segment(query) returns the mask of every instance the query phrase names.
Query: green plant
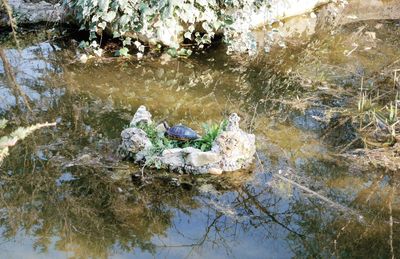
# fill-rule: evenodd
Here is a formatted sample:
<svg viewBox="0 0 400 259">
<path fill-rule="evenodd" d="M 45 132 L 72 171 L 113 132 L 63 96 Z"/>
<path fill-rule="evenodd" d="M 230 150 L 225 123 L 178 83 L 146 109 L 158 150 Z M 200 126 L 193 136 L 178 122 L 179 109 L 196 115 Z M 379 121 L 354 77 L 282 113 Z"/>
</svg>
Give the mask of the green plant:
<svg viewBox="0 0 400 259">
<path fill-rule="evenodd" d="M 238 49 L 245 50 L 255 47 L 255 39 L 249 36 L 251 20 L 251 14 L 260 7 L 264 7 L 269 10 L 268 1 L 254 0 L 245 0 L 241 1 L 231 0 L 214 0 L 210 1 L 204 0 L 65 0 L 65 4 L 75 11 L 78 21 L 82 23 L 81 29 L 88 29 L 90 33 L 89 42 L 98 39 L 98 35 L 102 35 L 105 30 L 112 33 L 114 38 L 121 38 L 123 49 L 116 53 L 124 56 L 128 54 L 124 48 L 132 45 L 131 39 L 136 39 L 134 43 L 136 50 L 142 53 L 145 48 L 138 40 L 143 39 L 155 46 L 159 43 L 176 50 L 176 54 L 184 56 L 190 55 L 190 51 L 184 49 L 180 44 L 185 39 L 191 41 L 201 49 L 205 44 L 209 44 L 216 34 L 221 33 L 225 35 L 225 41 Z"/>
<path fill-rule="evenodd" d="M 226 128 L 227 124 L 227 120 L 223 120 L 220 124 L 204 124 L 203 127 L 204 131 L 204 135 L 200 138 L 196 140 L 185 142 L 180 141 L 176 140 L 172 140 L 166 137 L 163 132 L 157 130 L 155 123 L 146 124 L 148 123 L 140 123 L 137 127 L 143 130 L 146 134 L 152 144 L 152 147 L 146 150 L 146 154 L 145 155 L 146 159 L 145 166 L 152 165 L 157 168 L 161 168 L 161 165 L 159 159 L 156 159 L 167 149 L 178 148 L 193 147 L 199 149 L 203 151 L 207 151 L 211 150 L 214 141 Z"/>
<path fill-rule="evenodd" d="M 222 132 L 226 130 L 226 127 L 228 123 L 227 120 L 223 120 L 220 124 L 203 124 L 204 134 L 200 139 L 189 142 L 189 146 L 190 145 L 203 151 L 207 151 L 211 150 L 212 146 L 212 145 L 215 140 Z"/>
</svg>

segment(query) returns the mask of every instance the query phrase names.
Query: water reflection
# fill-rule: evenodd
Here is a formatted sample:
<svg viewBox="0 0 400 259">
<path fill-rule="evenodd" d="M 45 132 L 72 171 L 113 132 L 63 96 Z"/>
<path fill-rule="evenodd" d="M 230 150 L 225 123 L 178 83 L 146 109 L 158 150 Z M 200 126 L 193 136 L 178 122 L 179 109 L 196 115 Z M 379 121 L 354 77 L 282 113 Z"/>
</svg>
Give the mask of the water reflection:
<svg viewBox="0 0 400 259">
<path fill-rule="evenodd" d="M 314 121 L 308 122 L 282 100 L 291 100 L 311 91 L 297 79 L 262 59 L 245 61 L 227 57 L 223 58 L 212 52 L 203 59 L 198 57 L 161 64 L 156 59 L 138 62 L 79 65 L 68 63 L 69 50 L 59 50 L 46 42 L 23 50 L 24 56 L 12 50 L 4 51 L 18 83 L 32 106 L 30 121 L 58 121 L 58 127 L 37 132 L 12 149 L 1 169 L 0 180 L 0 204 L 1 256 L 8 257 L 17 256 L 17 250 L 21 251 L 22 257 L 125 258 L 134 256 L 149 257 L 232 257 L 257 258 L 267 256 L 275 258 L 300 257 L 387 257 L 399 254 L 399 235 L 400 207 L 397 190 L 398 176 L 377 170 L 364 173 L 331 152 L 331 146 L 321 139 L 313 127 L 320 113 L 307 113 Z M 155 172 L 152 180 L 142 182 L 130 177 L 140 169 L 117 158 L 115 153 L 119 140 L 119 132 L 127 124 L 135 109 L 142 104 L 146 104 L 158 120 L 167 119 L 174 122 L 184 122 L 198 128 L 207 120 L 219 120 L 227 113 L 237 111 L 241 113 L 244 125 L 257 134 L 258 158 L 253 174 L 242 172 L 220 177 L 192 177 Z M 0 103 L 5 116 L 18 118 L 27 112 L 22 103 L 18 108 L 2 64 L 1 97 L 8 100 Z M 20 122 L 16 120 L 11 122 L 10 128 L 18 126 Z M 304 67 L 302 61 L 297 66 Z"/>
<path fill-rule="evenodd" d="M 0 73 L 4 75 L 4 80 L 0 80 L 0 94 L 1 98 L 0 107 L 0 112 L 4 113 L 17 105 L 21 104 L 26 108 L 30 109 L 30 101 L 38 105 L 42 104 L 42 108 L 46 109 L 46 104 L 56 101 L 64 92 L 63 88 L 52 89 L 49 84 L 46 84 L 46 77 L 50 74 L 56 75 L 61 72 L 59 67 L 54 66 L 51 57 L 58 48 L 49 43 L 41 43 L 33 46 L 27 47 L 20 51 L 15 49 L 1 49 L 1 54 L 2 66 L 0 66 Z"/>
</svg>

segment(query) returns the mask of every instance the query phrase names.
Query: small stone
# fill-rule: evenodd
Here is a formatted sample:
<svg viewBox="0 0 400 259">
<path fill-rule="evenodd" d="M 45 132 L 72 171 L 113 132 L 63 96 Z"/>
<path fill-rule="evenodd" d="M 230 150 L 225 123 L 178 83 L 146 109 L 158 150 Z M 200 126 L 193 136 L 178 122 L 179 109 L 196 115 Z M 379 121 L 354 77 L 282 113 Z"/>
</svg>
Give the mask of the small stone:
<svg viewBox="0 0 400 259">
<path fill-rule="evenodd" d="M 217 153 L 211 152 L 191 152 L 186 158 L 186 163 L 192 166 L 197 167 L 206 166 L 204 165 L 213 164 L 218 162 L 222 159 L 221 158 Z"/>
<path fill-rule="evenodd" d="M 223 171 L 221 170 L 223 169 L 217 168 L 209 168 L 208 171 L 209 174 L 216 175 L 221 175 Z"/>
<path fill-rule="evenodd" d="M 141 105 L 137 110 L 131 122 L 130 123 L 130 127 L 136 127 L 139 123 L 143 122 L 147 124 L 149 124 L 153 121 L 151 119 L 152 115 L 151 114 L 144 105 Z"/>
</svg>

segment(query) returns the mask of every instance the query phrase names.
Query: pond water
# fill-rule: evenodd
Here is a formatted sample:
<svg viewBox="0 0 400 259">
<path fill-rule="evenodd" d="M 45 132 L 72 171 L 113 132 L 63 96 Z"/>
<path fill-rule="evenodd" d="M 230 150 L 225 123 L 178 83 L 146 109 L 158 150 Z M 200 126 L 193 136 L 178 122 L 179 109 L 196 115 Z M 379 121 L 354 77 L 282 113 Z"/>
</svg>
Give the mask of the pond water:
<svg viewBox="0 0 400 259">
<path fill-rule="evenodd" d="M 0 170 L 0 258 L 130 258 L 134 257 L 191 258 L 321 258 L 334 257 L 389 258 L 400 255 L 400 202 L 398 190 L 399 176 L 376 169 L 363 170 L 338 154 L 338 147 L 345 147 L 354 140 L 354 130 L 348 124 L 329 132 L 330 122 L 326 120 L 328 108 L 350 105 L 346 94 L 342 90 L 359 84 L 361 76 L 374 75 L 397 60 L 400 54 L 400 24 L 395 21 L 378 21 L 346 25 L 335 35 L 316 35 L 288 45 L 286 49 L 273 50 L 270 55 L 247 60 L 242 57 L 229 57 L 219 48 L 185 59 L 173 60 L 157 57 L 148 57 L 142 61 L 109 59 L 81 64 L 75 62 L 75 49 L 67 47 L 69 43 L 39 40 L 18 50 L 5 44 L 1 50 L 11 66 L 0 65 L 0 115 L 9 120 L 9 126 L 0 133 L 5 134 L 18 127 L 43 122 L 58 122 L 56 127 L 39 130 L 13 147 Z M 239 172 L 227 175 L 195 177 L 145 170 L 153 179 L 143 182 L 133 176 L 141 169 L 125 161 L 120 161 L 116 155 L 120 132 L 129 122 L 136 109 L 142 104 L 147 106 L 157 121 L 165 119 L 172 123 L 182 122 L 200 131 L 201 124 L 209 121 L 218 122 L 231 112 L 239 112 L 242 127 L 257 135 L 257 160 L 252 172 Z M 11 69 L 15 75 L 15 84 L 7 76 L 6 69 Z"/>
</svg>

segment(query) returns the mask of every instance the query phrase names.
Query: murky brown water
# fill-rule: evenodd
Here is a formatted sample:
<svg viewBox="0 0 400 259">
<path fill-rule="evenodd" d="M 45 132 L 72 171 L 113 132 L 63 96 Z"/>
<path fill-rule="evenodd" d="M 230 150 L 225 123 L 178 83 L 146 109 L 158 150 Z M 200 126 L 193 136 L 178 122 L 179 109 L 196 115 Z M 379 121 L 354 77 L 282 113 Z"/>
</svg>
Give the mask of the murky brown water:
<svg viewBox="0 0 400 259">
<path fill-rule="evenodd" d="M 16 95 L 5 76 L 4 67 L 0 65 L 0 114 L 11 121 L 3 134 L 17 127 L 47 121 L 58 121 L 57 127 L 38 131 L 11 149 L 11 154 L 2 164 L 0 178 L 0 258 L 129 258 L 133 257 L 202 258 L 325 258 L 332 257 L 389 258 L 400 255 L 400 203 L 398 191 L 399 177 L 379 170 L 362 171 L 336 155 L 337 145 L 345 145 L 352 140 L 352 131 L 346 129 L 327 134 L 328 125 L 324 121 L 328 108 L 348 104 L 340 88 L 358 85 L 361 74 L 371 75 L 394 62 L 399 55 L 400 43 L 396 38 L 400 31 L 400 24 L 395 21 L 377 21 L 347 25 L 338 34 L 306 39 L 308 43 L 273 52 L 270 56 L 247 60 L 226 56 L 219 49 L 184 60 L 174 60 L 161 64 L 160 60 L 96 62 L 87 64 L 69 64 L 73 51 L 60 43 L 41 42 L 27 46 L 20 52 L 8 47 L 4 51 L 16 75 L 17 82 L 29 100 L 32 110 L 28 110 L 21 97 Z M 242 126 L 257 134 L 258 159 L 253 173 L 237 173 L 220 177 L 194 177 L 174 175 L 163 172 L 151 172 L 157 176 L 153 181 L 142 183 L 130 177 L 140 169 L 126 162 L 117 160 L 115 155 L 120 133 L 140 104 L 146 105 L 158 119 L 185 123 L 198 129 L 208 120 L 218 121 L 232 111 L 238 112 L 243 118 Z M 371 42 L 363 33 L 375 29 L 378 44 Z M 307 106 L 303 98 L 312 98 L 315 106 Z M 354 41 L 360 46 L 349 55 Z M 316 83 L 297 80 L 299 75 Z M 365 27 L 357 36 L 360 27 Z"/>
</svg>

